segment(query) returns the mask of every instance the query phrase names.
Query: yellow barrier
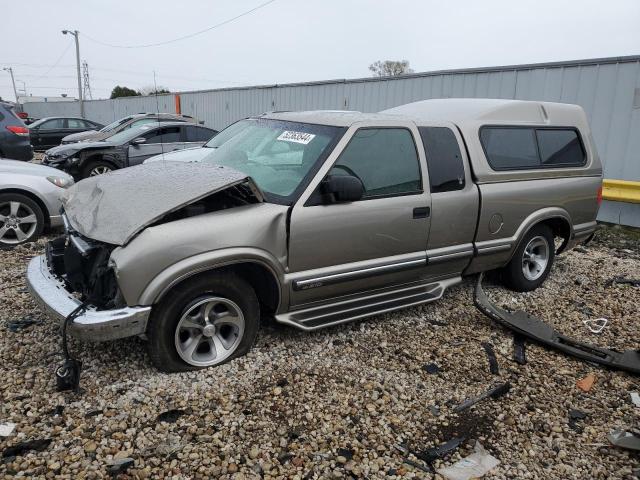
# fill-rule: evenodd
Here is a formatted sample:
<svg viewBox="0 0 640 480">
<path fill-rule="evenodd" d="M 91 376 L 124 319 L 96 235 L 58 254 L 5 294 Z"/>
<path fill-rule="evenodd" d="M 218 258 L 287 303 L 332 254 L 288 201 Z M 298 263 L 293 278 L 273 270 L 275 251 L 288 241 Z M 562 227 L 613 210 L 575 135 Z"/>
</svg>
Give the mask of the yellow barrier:
<svg viewBox="0 0 640 480">
<path fill-rule="evenodd" d="M 604 200 L 633 203 L 640 203 L 640 182 L 621 180 L 604 179 L 603 182 L 603 190 L 602 197 Z"/>
</svg>

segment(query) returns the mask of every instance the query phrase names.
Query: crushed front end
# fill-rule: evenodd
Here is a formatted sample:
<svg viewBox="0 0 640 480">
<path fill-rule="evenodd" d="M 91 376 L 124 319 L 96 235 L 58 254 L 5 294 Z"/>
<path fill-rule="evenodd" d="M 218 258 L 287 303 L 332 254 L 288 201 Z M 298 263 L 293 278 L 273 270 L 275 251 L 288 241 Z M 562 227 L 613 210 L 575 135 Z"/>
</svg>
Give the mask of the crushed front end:
<svg viewBox="0 0 640 480">
<path fill-rule="evenodd" d="M 65 235 L 50 241 L 47 245 L 45 255 L 33 258 L 28 265 L 27 274 L 27 281 L 30 292 L 37 302 L 52 316 L 62 323 L 67 316 L 81 304 L 86 304 L 87 308 L 68 328 L 72 336 L 84 340 L 103 341 L 144 334 L 151 307 L 131 307 L 127 306 L 118 287 L 115 270 L 109 263 L 110 253 L 116 246 L 86 238 L 71 228 L 64 214 L 65 224 Z"/>
</svg>

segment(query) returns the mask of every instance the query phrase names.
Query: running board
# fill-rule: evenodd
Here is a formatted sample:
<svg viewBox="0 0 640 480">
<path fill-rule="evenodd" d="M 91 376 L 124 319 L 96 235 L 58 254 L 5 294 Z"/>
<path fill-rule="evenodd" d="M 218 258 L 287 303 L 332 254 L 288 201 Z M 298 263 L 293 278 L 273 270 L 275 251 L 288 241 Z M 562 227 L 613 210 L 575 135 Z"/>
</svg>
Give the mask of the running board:
<svg viewBox="0 0 640 480">
<path fill-rule="evenodd" d="M 333 302 L 292 311 L 274 316 L 278 322 L 287 324 L 306 331 L 315 330 L 379 314 L 434 301 L 441 298 L 446 289 L 462 281 L 461 277 L 455 277 L 435 282 L 412 284 L 397 288 L 381 290 L 358 296 L 342 297 Z"/>
</svg>

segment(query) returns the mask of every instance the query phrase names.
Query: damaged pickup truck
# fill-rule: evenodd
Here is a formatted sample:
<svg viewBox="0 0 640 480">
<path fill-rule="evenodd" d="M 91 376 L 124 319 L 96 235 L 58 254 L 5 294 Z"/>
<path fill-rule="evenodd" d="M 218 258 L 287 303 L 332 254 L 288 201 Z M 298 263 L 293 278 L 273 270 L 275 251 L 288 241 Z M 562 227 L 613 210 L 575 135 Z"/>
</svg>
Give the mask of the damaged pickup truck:
<svg viewBox="0 0 640 480">
<path fill-rule="evenodd" d="M 64 201 L 66 235 L 49 243 L 45 255 L 30 261 L 27 281 L 34 297 L 60 321 L 83 304 L 85 308 L 68 326 L 70 333 L 85 340 L 110 340 L 136 335 L 147 338 L 151 362 L 161 370 L 171 372 L 217 365 L 247 352 L 255 340 L 261 318 L 269 317 L 303 330 L 312 330 L 439 299 L 447 288 L 460 282 L 463 276 L 499 268 L 505 285 L 520 292 L 535 289 L 547 278 L 556 254 L 593 235 L 600 198 L 602 169 L 583 110 L 575 105 L 504 100 L 450 99 L 417 102 L 375 114 L 329 111 L 272 113 L 240 121 L 219 134 L 211 154 L 199 163 L 156 162 L 86 179 L 70 188 Z"/>
</svg>

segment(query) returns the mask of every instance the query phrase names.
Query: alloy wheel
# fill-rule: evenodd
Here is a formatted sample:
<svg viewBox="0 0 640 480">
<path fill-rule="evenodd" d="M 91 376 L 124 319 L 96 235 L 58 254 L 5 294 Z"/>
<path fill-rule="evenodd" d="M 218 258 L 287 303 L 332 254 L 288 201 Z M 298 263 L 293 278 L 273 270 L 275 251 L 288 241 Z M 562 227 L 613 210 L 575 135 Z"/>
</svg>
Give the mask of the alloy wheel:
<svg viewBox="0 0 640 480">
<path fill-rule="evenodd" d="M 530 281 L 534 281 L 541 277 L 546 270 L 549 260 L 550 247 L 546 239 L 542 236 L 535 236 L 528 243 L 524 250 L 522 260 L 522 270 L 526 279 Z"/>
<path fill-rule="evenodd" d="M 18 201 L 9 201 L 0 204 L 0 243 L 9 244 L 17 244 L 28 240 L 33 236 L 37 229 L 37 217 L 34 211 L 26 204 Z"/>
</svg>

